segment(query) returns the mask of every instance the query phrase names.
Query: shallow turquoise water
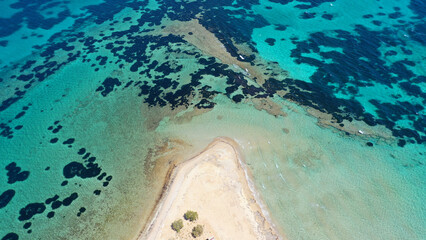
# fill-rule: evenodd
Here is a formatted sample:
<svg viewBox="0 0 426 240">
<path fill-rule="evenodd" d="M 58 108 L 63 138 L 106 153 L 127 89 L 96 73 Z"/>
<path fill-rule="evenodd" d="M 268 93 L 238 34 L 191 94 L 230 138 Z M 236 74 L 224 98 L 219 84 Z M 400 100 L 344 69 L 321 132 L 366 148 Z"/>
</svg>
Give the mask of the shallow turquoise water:
<svg viewBox="0 0 426 240">
<path fill-rule="evenodd" d="M 250 107 L 236 107 L 229 103 L 225 104 L 187 124 L 177 126 L 167 123 L 159 131 L 177 135 L 191 142 L 210 142 L 212 136 L 233 136 L 240 144 L 248 165 L 253 173 L 256 186 L 269 209 L 273 219 L 289 239 L 421 239 L 424 232 L 423 226 L 425 208 L 422 202 L 425 196 L 423 188 L 425 170 L 418 161 L 424 153 L 424 148 L 412 145 L 407 149 L 398 149 L 383 142 L 372 139 L 351 138 L 330 130 L 317 126 L 314 118 L 306 115 L 299 107 L 289 104 L 290 108 L 285 108 L 289 116 L 277 118 L 257 111 Z M 206 129 L 205 122 L 216 118 L 222 116 L 221 120 L 217 120 Z M 368 140 L 375 142 L 374 149 L 365 145 Z"/>
<path fill-rule="evenodd" d="M 4 239 L 70 239 L 134 239 L 142 229 L 158 197 L 169 165 L 197 153 L 216 137 L 226 136 L 237 140 L 253 177 L 255 185 L 278 228 L 290 239 L 422 239 L 426 235 L 425 194 L 425 121 L 424 14 L 422 2 L 414 1 L 222 1 L 87 1 L 83 3 L 20 0 L 1 2 L 0 33 L 0 147 L 0 216 L 2 224 L 0 235 Z M 231 57 L 234 65 L 227 65 L 187 41 L 188 36 L 197 34 L 197 29 L 177 35 L 162 34 L 162 29 L 175 21 L 186 21 L 198 18 L 199 25 L 214 33 Z M 250 72 L 242 67 L 246 62 L 251 64 Z M 273 66 L 279 66 L 286 73 L 278 72 Z M 357 134 L 358 127 L 368 134 Z"/>
</svg>

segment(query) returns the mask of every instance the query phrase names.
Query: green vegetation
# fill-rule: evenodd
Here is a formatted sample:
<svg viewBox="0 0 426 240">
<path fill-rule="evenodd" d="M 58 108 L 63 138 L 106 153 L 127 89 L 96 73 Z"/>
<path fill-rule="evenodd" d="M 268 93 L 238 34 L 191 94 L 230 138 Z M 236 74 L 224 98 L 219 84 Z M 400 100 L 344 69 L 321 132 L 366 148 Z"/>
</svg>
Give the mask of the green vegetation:
<svg viewBox="0 0 426 240">
<path fill-rule="evenodd" d="M 184 215 L 184 217 L 185 219 L 190 221 L 193 222 L 191 221 L 196 221 L 198 218 L 198 214 L 197 212 L 188 210 Z"/>
<path fill-rule="evenodd" d="M 183 223 L 182 219 L 178 219 L 180 220 L 177 220 L 173 222 L 171 228 L 172 226 L 172 229 L 179 233 L 179 232 L 183 227 Z"/>
<path fill-rule="evenodd" d="M 191 233 L 194 238 L 201 236 L 203 232 L 203 227 L 202 225 L 198 225 L 196 226 L 192 229 L 192 233 Z"/>
</svg>

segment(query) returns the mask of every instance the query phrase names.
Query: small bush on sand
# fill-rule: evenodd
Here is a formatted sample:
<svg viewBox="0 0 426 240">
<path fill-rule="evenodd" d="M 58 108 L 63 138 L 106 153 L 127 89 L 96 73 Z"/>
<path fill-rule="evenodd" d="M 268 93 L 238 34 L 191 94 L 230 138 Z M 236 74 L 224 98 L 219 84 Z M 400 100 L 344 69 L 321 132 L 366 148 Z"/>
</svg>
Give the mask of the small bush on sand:
<svg viewBox="0 0 426 240">
<path fill-rule="evenodd" d="M 180 220 L 177 220 L 173 222 L 171 228 L 172 226 L 172 229 L 179 233 L 179 232 L 183 227 L 183 223 L 182 219 L 178 219 Z"/>
<path fill-rule="evenodd" d="M 194 238 L 201 236 L 203 232 L 203 227 L 202 225 L 198 225 L 196 226 L 192 229 L 192 233 L 191 233 Z"/>
<path fill-rule="evenodd" d="M 184 215 L 184 218 L 187 220 L 192 221 L 190 222 L 197 220 L 198 218 L 198 214 L 197 212 L 188 210 Z"/>
</svg>

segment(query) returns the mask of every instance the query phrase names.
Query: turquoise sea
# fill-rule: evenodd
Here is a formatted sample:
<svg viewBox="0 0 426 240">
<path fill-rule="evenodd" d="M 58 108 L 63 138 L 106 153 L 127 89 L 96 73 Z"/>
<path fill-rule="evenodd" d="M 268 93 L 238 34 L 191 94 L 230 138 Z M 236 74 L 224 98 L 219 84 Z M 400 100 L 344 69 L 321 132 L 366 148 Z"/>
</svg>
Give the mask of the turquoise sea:
<svg viewBox="0 0 426 240">
<path fill-rule="evenodd" d="M 426 233 L 426 110 L 426 2 L 421 0 L 223 0 L 219 1 L 181 0 L 97 0 L 75 1 L 49 0 L 1 0 L 0 7 L 0 240 L 33 239 L 137 239 L 159 198 L 170 167 L 194 155 L 219 136 L 231 137 L 238 142 L 255 185 L 277 228 L 287 239 L 425 239 Z"/>
</svg>

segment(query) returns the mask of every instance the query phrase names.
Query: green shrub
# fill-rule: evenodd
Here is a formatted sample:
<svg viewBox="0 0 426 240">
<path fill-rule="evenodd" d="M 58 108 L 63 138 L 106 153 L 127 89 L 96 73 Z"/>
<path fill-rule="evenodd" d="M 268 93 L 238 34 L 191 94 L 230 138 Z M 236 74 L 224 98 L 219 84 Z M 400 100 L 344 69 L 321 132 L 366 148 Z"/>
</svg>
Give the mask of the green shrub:
<svg viewBox="0 0 426 240">
<path fill-rule="evenodd" d="M 171 228 L 172 226 L 172 229 L 179 233 L 179 232 L 183 227 L 183 223 L 182 219 L 178 219 L 180 220 L 177 220 L 173 222 Z"/>
<path fill-rule="evenodd" d="M 195 238 L 201 236 L 203 232 L 203 227 L 202 225 L 199 225 L 195 226 L 192 230 L 192 236 Z"/>
<path fill-rule="evenodd" d="M 184 215 L 184 217 L 185 219 L 190 221 L 194 221 L 198 219 L 198 214 L 197 212 L 188 210 Z"/>
</svg>

